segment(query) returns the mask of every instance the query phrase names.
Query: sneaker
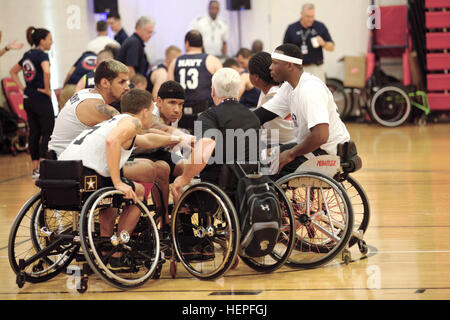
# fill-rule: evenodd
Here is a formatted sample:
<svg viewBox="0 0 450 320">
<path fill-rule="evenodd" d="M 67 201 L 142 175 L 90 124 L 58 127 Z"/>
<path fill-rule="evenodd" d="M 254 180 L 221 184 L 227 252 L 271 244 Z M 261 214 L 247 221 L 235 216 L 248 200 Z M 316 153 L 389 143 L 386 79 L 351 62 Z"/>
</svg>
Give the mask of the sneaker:
<svg viewBox="0 0 450 320">
<path fill-rule="evenodd" d="M 34 169 L 32 172 L 32 179 L 34 180 L 38 180 L 40 175 L 40 173 L 39 169 Z"/>
<path fill-rule="evenodd" d="M 123 256 L 119 257 L 111 257 L 107 265 L 107 268 L 113 271 L 130 271 L 132 268 L 130 264 L 130 261 Z"/>
</svg>

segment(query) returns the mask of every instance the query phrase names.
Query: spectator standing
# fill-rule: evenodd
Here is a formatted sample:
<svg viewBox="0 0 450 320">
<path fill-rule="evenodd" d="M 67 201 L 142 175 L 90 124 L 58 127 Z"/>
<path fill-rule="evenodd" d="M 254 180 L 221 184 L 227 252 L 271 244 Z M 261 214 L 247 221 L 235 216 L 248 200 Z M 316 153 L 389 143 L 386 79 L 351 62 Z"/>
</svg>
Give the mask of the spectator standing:
<svg viewBox="0 0 450 320">
<path fill-rule="evenodd" d="M 323 56 L 323 48 L 327 51 L 333 51 L 335 46 L 333 41 L 327 28 L 322 22 L 315 20 L 315 8 L 313 4 L 307 2 L 302 8 L 300 21 L 294 23 L 288 26 L 283 43 L 291 43 L 296 45 L 300 48 L 303 55 L 304 71 L 315 75 L 325 83 L 325 72 L 323 68 L 324 57 Z"/>
<path fill-rule="evenodd" d="M 210 1 L 208 7 L 208 14 L 209 15 L 197 18 L 192 25 L 192 30 L 198 30 L 202 34 L 204 50 L 206 54 L 207 53 L 215 56 L 220 57 L 226 56 L 227 52 L 228 31 L 228 27 L 225 21 L 218 17 L 220 9 L 220 5 L 218 1 Z"/>
<path fill-rule="evenodd" d="M 89 51 L 93 52 L 97 54 L 102 50 L 104 49 L 106 45 L 111 44 L 115 45 L 115 46 L 119 47 L 120 45 L 116 40 L 110 39 L 107 35 L 107 30 L 108 26 L 106 21 L 98 21 L 96 25 L 97 35 L 97 37 L 89 42 L 87 46 L 87 51 Z"/>
<path fill-rule="evenodd" d="M 147 76 L 149 65 L 145 50 L 145 43 L 149 41 L 154 32 L 155 23 L 153 19 L 145 16 L 138 19 L 135 29 L 135 33 L 126 39 L 118 52 L 117 59 L 123 63 L 128 67 L 130 74 L 129 72 L 130 79 L 137 73 Z"/>
<path fill-rule="evenodd" d="M 124 41 L 128 38 L 128 35 L 122 26 L 120 14 L 116 12 L 112 12 L 107 15 L 107 23 L 111 29 L 115 34 L 114 39 L 116 41 L 121 45 L 122 45 Z"/>
<path fill-rule="evenodd" d="M 26 32 L 26 36 L 28 43 L 33 47 L 24 54 L 21 60 L 11 68 L 10 75 L 24 93 L 24 108 L 27 114 L 27 118 L 29 126 L 29 149 L 32 162 L 32 178 L 36 180 L 39 176 L 39 167 L 40 159 L 44 159 L 46 156 L 48 145 L 55 121 L 53 107 L 51 98 L 50 77 L 50 66 L 49 57 L 46 51 L 50 50 L 53 43 L 52 34 L 48 30 L 40 28 L 29 27 Z M 20 82 L 18 74 L 22 70 L 26 84 L 25 86 Z"/>
</svg>

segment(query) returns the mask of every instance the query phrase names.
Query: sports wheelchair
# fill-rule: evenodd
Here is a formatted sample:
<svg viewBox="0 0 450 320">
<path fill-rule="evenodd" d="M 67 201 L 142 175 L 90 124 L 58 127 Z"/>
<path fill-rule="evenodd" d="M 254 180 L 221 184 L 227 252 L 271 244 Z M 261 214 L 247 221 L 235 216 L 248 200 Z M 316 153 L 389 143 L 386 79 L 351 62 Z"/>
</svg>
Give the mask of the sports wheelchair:
<svg viewBox="0 0 450 320">
<path fill-rule="evenodd" d="M 16 283 L 21 288 L 26 282 L 37 283 L 49 280 L 66 270 L 72 261 L 83 262 L 83 273 L 77 288 L 80 293 L 87 291 L 88 276 L 94 272 L 109 285 L 121 289 L 131 289 L 141 286 L 151 278 L 160 263 L 160 243 L 158 231 L 150 208 L 139 201 L 135 204 L 141 212 L 135 229 L 130 233 L 123 231 L 118 235 L 105 237 L 100 234 L 100 217 L 103 212 L 110 210 L 119 216 L 124 214 L 124 208 L 132 204 L 132 200 L 124 199 L 123 194 L 111 187 L 100 175 L 83 173 L 82 161 L 68 161 L 42 160 L 40 168 L 40 179 L 35 182 L 41 190 L 27 201 L 16 216 L 9 235 L 8 252 L 10 264 L 16 275 Z M 124 262 L 125 268 L 111 270 L 109 264 L 115 253 L 121 256 L 120 260 Z M 114 233 L 118 232 L 118 218 L 114 222 Z"/>
<path fill-rule="evenodd" d="M 312 268 L 325 264 L 333 259 L 340 253 L 345 264 L 351 262 L 351 256 L 348 248 L 357 243 L 362 254 L 367 254 L 368 250 L 367 245 L 363 238 L 369 224 L 370 210 L 368 198 L 360 184 L 353 178 L 349 174 L 360 169 L 362 165 L 361 159 L 357 154 L 355 143 L 351 141 L 338 145 L 338 156 L 325 155 L 317 156 L 301 164 L 295 172 L 278 179 L 277 183 L 290 201 L 293 209 L 296 222 L 296 243 L 292 254 L 286 263 L 289 267 Z"/>
<path fill-rule="evenodd" d="M 205 181 L 195 180 L 185 189 L 172 211 L 172 239 L 174 250 L 178 259 L 189 273 L 200 279 L 209 280 L 220 277 L 229 270 L 237 267 L 240 258 L 243 262 L 255 271 L 268 273 L 277 270 L 287 261 L 294 246 L 294 218 L 291 206 L 283 191 L 274 182 L 273 184 L 279 202 L 281 206 L 281 221 L 275 246 L 271 252 L 263 256 L 251 257 L 244 252 L 243 247 L 244 241 L 241 232 L 245 222 L 242 213 L 238 214 L 240 205 L 237 187 L 237 180 L 244 175 L 252 179 L 262 178 L 258 170 L 253 174 L 246 174 L 251 166 L 245 165 L 222 165 L 218 184 Z M 172 263 L 170 268 L 173 277 L 176 265 Z M 196 242 L 193 246 L 189 245 L 189 241 Z M 192 247 L 197 249 L 192 251 Z"/>
</svg>

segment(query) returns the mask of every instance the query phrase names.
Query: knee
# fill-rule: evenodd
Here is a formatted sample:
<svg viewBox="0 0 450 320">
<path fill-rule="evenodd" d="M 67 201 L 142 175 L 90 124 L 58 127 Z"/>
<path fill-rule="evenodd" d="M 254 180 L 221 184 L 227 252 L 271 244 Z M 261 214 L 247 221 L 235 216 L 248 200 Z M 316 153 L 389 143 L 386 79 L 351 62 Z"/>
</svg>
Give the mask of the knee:
<svg viewBox="0 0 450 320">
<path fill-rule="evenodd" d="M 158 178 L 167 179 L 169 178 L 170 172 L 171 171 L 170 167 L 168 163 L 164 161 L 158 161 L 154 163 L 156 164 L 155 165 Z"/>
<path fill-rule="evenodd" d="M 150 161 L 146 161 L 144 167 L 146 169 L 142 170 L 142 177 L 140 180 L 144 182 L 153 182 L 156 180 L 157 176 L 157 168 L 154 163 L 153 163 Z"/>
<path fill-rule="evenodd" d="M 145 191 L 145 189 L 143 185 L 139 183 L 135 183 L 134 186 L 135 184 L 135 191 L 136 195 L 140 200 L 144 199 Z"/>
</svg>

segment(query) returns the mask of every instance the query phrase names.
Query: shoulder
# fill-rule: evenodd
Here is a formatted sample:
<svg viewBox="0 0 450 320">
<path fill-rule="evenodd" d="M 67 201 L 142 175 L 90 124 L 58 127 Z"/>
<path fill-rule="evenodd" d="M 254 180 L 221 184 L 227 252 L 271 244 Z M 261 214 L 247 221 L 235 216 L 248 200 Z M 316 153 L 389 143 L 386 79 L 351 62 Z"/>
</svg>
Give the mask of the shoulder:
<svg viewBox="0 0 450 320">
<path fill-rule="evenodd" d="M 327 30 L 327 28 L 325 24 L 320 21 L 316 20 L 315 20 L 313 24 L 313 28 L 314 28 L 318 31 L 323 30 Z"/>
<path fill-rule="evenodd" d="M 49 60 L 49 56 L 48 53 L 45 52 L 40 50 L 37 50 L 35 55 L 38 59 L 42 61 Z"/>
<path fill-rule="evenodd" d="M 295 30 L 299 28 L 300 27 L 300 23 L 298 21 L 290 24 L 289 23 L 287 30 Z"/>
<path fill-rule="evenodd" d="M 225 27 L 227 26 L 227 24 L 225 20 L 219 17 L 216 18 L 216 19 L 219 24 Z"/>
<path fill-rule="evenodd" d="M 139 45 L 139 39 L 137 39 L 137 35 L 135 34 L 133 34 L 127 38 L 123 43 L 121 47 L 127 47 L 132 46 Z"/>
</svg>

